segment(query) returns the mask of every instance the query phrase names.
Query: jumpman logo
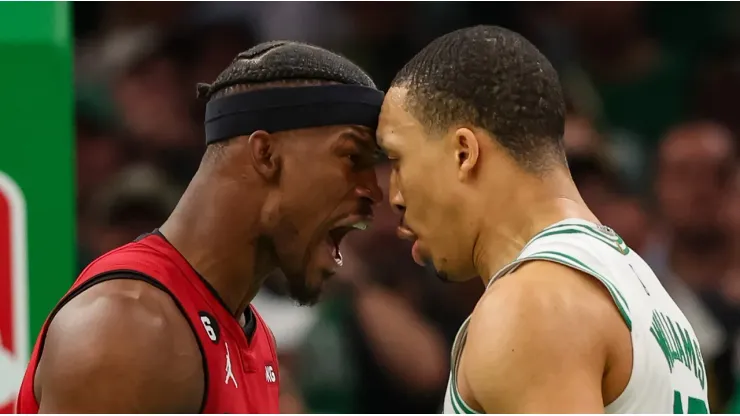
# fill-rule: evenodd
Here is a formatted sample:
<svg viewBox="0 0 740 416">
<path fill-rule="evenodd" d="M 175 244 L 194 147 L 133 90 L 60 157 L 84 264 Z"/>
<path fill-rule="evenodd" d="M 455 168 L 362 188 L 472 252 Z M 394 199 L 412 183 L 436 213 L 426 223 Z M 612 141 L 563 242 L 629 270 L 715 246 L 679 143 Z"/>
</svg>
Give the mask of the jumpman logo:
<svg viewBox="0 0 740 416">
<path fill-rule="evenodd" d="M 235 387 L 238 388 L 238 385 L 236 380 L 232 371 L 232 367 L 228 345 L 229 344 L 225 342 L 226 352 L 226 373 L 225 384 L 228 384 L 230 379 L 234 382 Z"/>
</svg>

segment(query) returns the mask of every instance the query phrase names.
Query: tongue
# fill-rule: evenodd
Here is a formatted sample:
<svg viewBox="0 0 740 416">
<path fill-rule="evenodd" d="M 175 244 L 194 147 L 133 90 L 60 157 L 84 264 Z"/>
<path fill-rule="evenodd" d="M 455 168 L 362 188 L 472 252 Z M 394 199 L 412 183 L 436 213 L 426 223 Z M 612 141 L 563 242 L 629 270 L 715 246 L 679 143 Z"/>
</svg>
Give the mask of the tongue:
<svg viewBox="0 0 740 416">
<path fill-rule="evenodd" d="M 425 266 L 425 263 L 418 244 L 418 241 L 415 241 L 413 245 L 411 250 L 413 259 L 417 264 L 421 266 Z"/>
</svg>

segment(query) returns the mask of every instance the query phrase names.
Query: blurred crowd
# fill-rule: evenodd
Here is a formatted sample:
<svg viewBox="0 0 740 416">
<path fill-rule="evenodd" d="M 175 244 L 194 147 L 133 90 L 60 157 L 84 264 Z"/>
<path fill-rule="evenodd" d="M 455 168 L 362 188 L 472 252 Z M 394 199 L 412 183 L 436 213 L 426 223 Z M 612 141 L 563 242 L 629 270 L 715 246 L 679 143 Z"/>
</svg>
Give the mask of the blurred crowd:
<svg viewBox="0 0 740 416">
<path fill-rule="evenodd" d="M 204 147 L 202 122 L 205 103 L 195 100 L 195 83 L 212 81 L 237 53 L 261 41 L 279 39 L 306 41 L 340 52 L 365 68 L 382 88 L 386 88 L 398 69 L 433 38 L 457 28 L 481 23 L 502 25 L 524 34 L 548 56 L 560 72 L 569 107 L 565 136 L 573 178 L 595 214 L 647 260 L 694 326 L 710 373 L 710 401 L 713 412 L 740 412 L 740 171 L 737 158 L 740 117 L 735 100 L 740 94 L 740 6 L 734 3 L 701 3 L 571 2 L 567 3 L 445 2 L 424 3 L 334 2 L 116 2 L 110 3 L 76 2 L 75 9 L 78 239 L 80 269 L 98 255 L 162 224 L 198 166 Z M 459 325 L 472 309 L 483 288 L 479 280 L 460 285 L 442 283 L 411 261 L 408 244 L 395 238 L 396 219 L 384 203 L 371 230 L 349 236 L 343 248 L 345 265 L 329 286 L 324 301 L 314 308 L 299 308 L 286 298 L 279 275 L 270 280 L 254 302 L 276 335 L 281 356 L 282 410 L 287 413 L 435 413 L 440 409 L 449 370 L 449 349 Z M 380 182 L 387 185 L 388 170 L 380 167 Z"/>
</svg>

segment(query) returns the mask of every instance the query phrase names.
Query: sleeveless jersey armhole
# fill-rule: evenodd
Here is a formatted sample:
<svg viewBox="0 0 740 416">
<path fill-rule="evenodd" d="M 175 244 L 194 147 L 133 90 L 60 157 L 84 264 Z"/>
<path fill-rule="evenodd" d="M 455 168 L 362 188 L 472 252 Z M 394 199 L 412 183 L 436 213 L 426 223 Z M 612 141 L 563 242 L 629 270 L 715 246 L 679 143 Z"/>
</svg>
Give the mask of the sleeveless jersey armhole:
<svg viewBox="0 0 740 416">
<path fill-rule="evenodd" d="M 561 252 L 553 251 L 541 251 L 525 257 L 518 261 L 519 265 L 526 262 L 540 260 L 549 261 L 563 265 L 580 271 L 598 280 L 608 291 L 628 329 L 632 332 L 632 320 L 629 311 L 629 306 L 625 298 L 616 286 L 607 278 L 584 263 L 573 257 Z"/>
<path fill-rule="evenodd" d="M 450 377 L 448 391 L 450 401 L 453 411 L 457 414 L 481 414 L 470 407 L 464 400 L 459 392 L 457 385 L 457 379 L 459 362 L 467 336 L 467 330 L 470 320 L 469 316 L 463 323 L 458 332 L 455 338 L 451 355 L 451 360 Z"/>
<path fill-rule="evenodd" d="M 170 290 L 155 278 L 144 273 L 135 270 L 119 269 L 101 273 L 90 278 L 65 296 L 52 311 L 49 316 L 42 329 L 43 333 L 40 339 L 39 352 L 35 367 L 37 367 L 43 352 L 48 329 L 57 313 L 70 301 L 85 291 L 96 285 L 107 281 L 116 280 L 135 280 L 144 282 L 167 294 L 177 307 L 181 315 L 187 322 L 197 343 L 198 348 L 201 356 L 204 379 L 204 384 L 203 395 L 200 407 L 197 413 L 203 413 L 208 398 L 209 375 L 206 354 L 196 329 L 187 314 L 183 306 Z M 32 373 L 34 386 L 35 380 L 36 368 L 34 368 Z"/>
<path fill-rule="evenodd" d="M 601 259 L 585 248 L 593 244 L 603 247 L 608 247 L 616 255 L 628 256 L 631 251 L 621 238 L 613 232 L 609 233 L 601 231 L 591 226 L 570 223 L 557 225 L 544 230 L 533 238 L 523 249 L 518 258 L 495 276 L 492 281 L 497 279 L 509 273 L 523 263 L 536 260 L 551 261 L 578 270 L 598 280 L 608 291 L 628 329 L 632 332 L 633 323 L 629 305 L 624 295 L 611 276 L 604 274 L 605 267 Z M 569 241 L 562 240 L 565 234 L 569 236 Z"/>
</svg>

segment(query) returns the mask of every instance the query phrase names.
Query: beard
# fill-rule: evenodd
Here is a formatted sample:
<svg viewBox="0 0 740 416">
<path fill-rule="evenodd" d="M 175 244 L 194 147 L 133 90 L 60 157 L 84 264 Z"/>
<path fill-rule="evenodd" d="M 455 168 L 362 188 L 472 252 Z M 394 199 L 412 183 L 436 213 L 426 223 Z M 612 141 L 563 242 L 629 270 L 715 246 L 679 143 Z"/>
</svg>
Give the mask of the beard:
<svg viewBox="0 0 740 416">
<path fill-rule="evenodd" d="M 291 299 L 301 306 L 312 306 L 317 303 L 322 293 L 322 283 L 315 286 L 310 284 L 307 274 L 302 270 L 299 269 L 288 271 L 279 268 L 271 272 L 265 280 L 262 287 L 278 296 Z M 321 277 L 323 279 L 317 281 L 321 282 L 330 277 L 330 273 L 324 272 Z"/>
<path fill-rule="evenodd" d="M 304 273 L 286 275 L 287 288 L 288 296 L 295 301 L 301 306 L 313 306 L 318 302 L 321 296 L 323 286 L 322 282 L 329 278 L 333 274 L 325 271 L 319 271 L 322 275 L 318 283 L 315 287 L 310 283 L 310 279 Z"/>
<path fill-rule="evenodd" d="M 309 247 L 313 247 L 313 240 L 307 244 L 308 249 L 302 249 L 293 244 L 298 233 L 297 228 L 288 222 L 284 222 L 278 229 L 277 235 L 269 239 L 269 245 L 278 265 L 279 277 L 272 279 L 269 285 L 275 292 L 293 299 L 299 306 L 311 306 L 317 303 L 322 292 L 323 283 L 331 274 L 321 270 L 311 271 L 310 263 L 313 252 Z M 318 283 L 312 285 L 314 281 Z M 312 275 L 319 274 L 319 276 Z"/>
</svg>

